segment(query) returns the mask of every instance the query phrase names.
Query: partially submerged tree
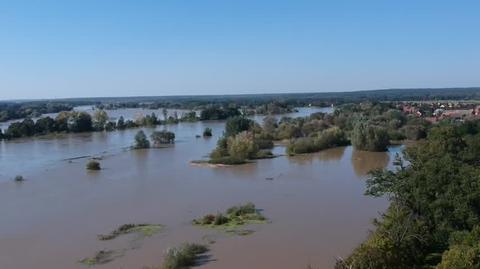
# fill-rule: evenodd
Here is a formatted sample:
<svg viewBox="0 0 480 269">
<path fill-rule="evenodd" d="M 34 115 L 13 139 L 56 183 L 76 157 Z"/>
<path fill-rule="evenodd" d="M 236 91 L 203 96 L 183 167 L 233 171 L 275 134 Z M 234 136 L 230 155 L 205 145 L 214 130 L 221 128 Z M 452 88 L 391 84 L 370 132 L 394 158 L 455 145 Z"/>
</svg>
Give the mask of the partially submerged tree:
<svg viewBox="0 0 480 269">
<path fill-rule="evenodd" d="M 212 135 L 212 129 L 207 127 L 207 129 L 206 127 L 203 133 L 203 136 L 206 137 L 211 137 Z"/>
<path fill-rule="evenodd" d="M 140 149 L 149 148 L 150 146 L 150 142 L 147 137 L 143 131 L 144 130 L 139 130 L 135 136 L 135 143 L 134 148 L 136 149 Z"/>
<path fill-rule="evenodd" d="M 160 131 L 156 131 L 152 133 L 151 138 L 154 144 L 154 146 L 158 146 L 166 144 L 173 144 L 175 141 L 175 134 L 172 132 L 164 130 Z"/>
<path fill-rule="evenodd" d="M 90 160 L 86 165 L 86 169 L 89 170 L 101 170 L 101 167 L 99 162 L 95 160 Z"/>
<path fill-rule="evenodd" d="M 351 140 L 352 144 L 359 150 L 374 151 L 386 151 L 389 144 L 389 137 L 387 132 L 385 128 L 381 127 L 365 122 L 358 122 L 355 126 L 352 133 Z"/>
</svg>

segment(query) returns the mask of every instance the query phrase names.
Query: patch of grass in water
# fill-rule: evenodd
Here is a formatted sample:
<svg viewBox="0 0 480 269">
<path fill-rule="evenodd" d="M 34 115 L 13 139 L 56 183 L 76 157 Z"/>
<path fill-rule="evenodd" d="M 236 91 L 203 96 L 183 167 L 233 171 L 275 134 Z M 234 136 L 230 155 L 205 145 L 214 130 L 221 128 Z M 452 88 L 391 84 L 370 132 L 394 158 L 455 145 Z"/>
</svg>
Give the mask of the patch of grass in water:
<svg viewBox="0 0 480 269">
<path fill-rule="evenodd" d="M 255 232 L 254 230 L 242 229 L 235 229 L 231 230 L 227 230 L 226 232 L 230 234 L 241 236 L 245 236 L 253 234 Z"/>
<path fill-rule="evenodd" d="M 143 235 L 141 236 L 147 237 L 151 236 L 157 233 L 164 227 L 163 225 L 155 224 L 125 224 L 120 226 L 120 227 L 108 234 L 102 235 L 97 235 L 98 239 L 103 241 L 107 240 L 111 240 L 121 235 L 133 233 L 137 233 Z"/>
<path fill-rule="evenodd" d="M 110 250 L 99 250 L 93 257 L 85 258 L 79 261 L 80 263 L 88 266 L 92 266 L 101 264 L 105 264 L 112 261 L 116 258 L 123 256 L 123 254 L 116 251 Z"/>
<path fill-rule="evenodd" d="M 263 216 L 253 203 L 247 203 L 247 204 L 236 206 L 230 208 L 224 213 L 217 213 L 216 215 L 208 214 L 198 219 L 192 221 L 193 224 L 205 227 L 218 228 L 224 228 L 230 231 L 234 231 L 238 228 L 250 224 L 259 224 L 266 223 L 267 219 Z M 243 233 L 239 230 L 236 231 L 241 234 Z M 247 235 L 244 232 L 243 235 Z"/>
<path fill-rule="evenodd" d="M 198 265 L 199 261 L 204 257 L 201 256 L 210 250 L 206 245 L 197 244 L 193 243 L 186 243 L 178 247 L 168 249 L 165 255 L 163 264 L 159 267 L 149 268 L 152 269 L 187 269 L 192 267 Z"/>
</svg>

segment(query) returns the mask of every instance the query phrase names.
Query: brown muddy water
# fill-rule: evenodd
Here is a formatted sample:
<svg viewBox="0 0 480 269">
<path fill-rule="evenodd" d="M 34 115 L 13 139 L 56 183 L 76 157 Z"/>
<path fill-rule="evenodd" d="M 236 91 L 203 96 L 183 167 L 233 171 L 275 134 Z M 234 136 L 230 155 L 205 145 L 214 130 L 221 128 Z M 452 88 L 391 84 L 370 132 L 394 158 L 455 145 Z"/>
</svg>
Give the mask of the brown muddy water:
<svg viewBox="0 0 480 269">
<path fill-rule="evenodd" d="M 197 122 L 168 126 L 177 136 L 177 143 L 169 148 L 132 151 L 125 149 L 132 143 L 136 130 L 60 136 L 56 138 L 39 138 L 2 143 L 0 149 L 0 211 L 2 215 L 0 226 L 0 269 L 46 268 L 88 268 L 77 261 L 103 249 L 117 249 L 123 256 L 96 268 L 138 268 L 161 265 L 164 251 L 183 242 L 197 242 L 216 241 L 211 245 L 210 260 L 198 268 L 248 268 L 303 269 L 308 263 L 323 268 L 332 268 L 336 257 L 346 255 L 368 235 L 368 230 L 372 228 L 371 220 L 388 206 L 387 200 L 364 197 L 366 173 L 371 169 L 391 166 L 394 152 L 400 152 L 400 147 L 392 147 L 388 153 L 372 153 L 355 151 L 350 147 L 332 149 L 313 154 L 291 157 L 284 156 L 241 166 L 215 168 L 191 166 L 189 162 L 206 156 L 213 148 L 224 127 L 224 122 Z M 256 232 L 247 236 L 231 236 L 223 232 L 191 226 L 190 220 L 208 213 L 222 211 L 231 206 L 250 201 L 255 203 L 272 223 L 249 226 Z M 131 235 L 123 236 L 111 241 L 98 241 L 96 235 L 107 233 L 125 223 L 158 223 L 166 226 L 159 234 L 143 239 Z M 104 169 L 98 172 L 86 172 L 85 167 L 86 159 L 63 160 L 84 155 L 104 156 L 101 162 Z M 211 139 L 195 138 L 207 126 L 215 132 Z M 21 183 L 12 182 L 11 177 L 20 172 L 27 180 Z M 284 148 L 278 147 L 275 151 L 283 154 Z"/>
</svg>

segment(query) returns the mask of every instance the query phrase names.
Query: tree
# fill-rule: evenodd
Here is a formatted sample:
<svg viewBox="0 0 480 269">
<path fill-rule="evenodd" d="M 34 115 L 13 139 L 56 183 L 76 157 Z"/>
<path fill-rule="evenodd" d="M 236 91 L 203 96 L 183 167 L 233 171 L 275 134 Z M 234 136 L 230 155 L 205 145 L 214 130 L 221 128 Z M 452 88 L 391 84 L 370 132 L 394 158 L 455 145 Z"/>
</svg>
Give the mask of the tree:
<svg viewBox="0 0 480 269">
<path fill-rule="evenodd" d="M 144 130 L 139 130 L 135 136 L 135 143 L 134 148 L 136 149 L 140 149 L 149 148 L 150 146 L 150 142 L 147 138 L 147 137 L 143 131 Z"/>
<path fill-rule="evenodd" d="M 105 126 L 109 118 L 109 117 L 106 111 L 102 109 L 98 109 L 100 110 L 96 110 L 93 117 L 93 128 L 100 131 L 105 129 Z"/>
<path fill-rule="evenodd" d="M 151 138 L 153 140 L 154 144 L 154 146 L 159 146 L 165 144 L 173 144 L 175 140 L 175 135 L 174 133 L 169 131 L 164 130 L 162 131 L 156 131 L 152 133 Z"/>
<path fill-rule="evenodd" d="M 35 133 L 40 134 L 44 134 L 57 131 L 56 126 L 55 120 L 49 117 L 39 118 L 35 123 Z"/>
<path fill-rule="evenodd" d="M 251 159 L 255 157 L 258 152 L 258 147 L 254 142 L 252 134 L 245 131 L 233 136 L 228 138 L 228 153 L 231 158 L 238 160 L 242 160 Z"/>
<path fill-rule="evenodd" d="M 168 119 L 168 110 L 165 108 L 163 108 L 162 111 L 163 116 L 165 123 Z"/>
<path fill-rule="evenodd" d="M 430 130 L 425 141 L 407 149 L 404 156 L 409 165 L 404 165 L 400 159 L 397 170 L 375 171 L 367 181 L 367 195 L 388 197 L 391 203 L 386 213 L 375 223 L 377 228 L 370 238 L 356 249 L 351 256 L 337 264 L 338 269 L 388 268 L 401 269 L 406 268 L 467 269 L 480 268 L 480 227 L 480 207 L 480 169 L 478 165 L 480 153 L 480 121 L 461 123 L 447 123 L 438 125 Z"/>
<path fill-rule="evenodd" d="M 212 135 L 212 129 L 207 127 L 207 129 L 206 127 L 203 133 L 203 136 L 206 137 L 211 137 Z"/>
<path fill-rule="evenodd" d="M 126 129 L 126 126 L 125 121 L 123 116 L 120 116 L 117 122 L 117 129 L 122 130 Z"/>
<path fill-rule="evenodd" d="M 69 112 L 63 111 L 65 112 L 60 112 L 55 119 L 55 123 L 57 131 L 60 132 L 67 132 L 69 131 L 68 124 L 69 118 L 71 113 Z"/>
<path fill-rule="evenodd" d="M 114 131 L 117 127 L 115 122 L 111 121 L 108 121 L 105 125 L 105 130 L 108 132 Z"/>
<path fill-rule="evenodd" d="M 263 127 L 265 131 L 265 132 L 269 133 L 273 133 L 278 126 L 278 122 L 276 118 L 273 116 L 265 116 L 263 120 Z"/>
<path fill-rule="evenodd" d="M 244 131 L 248 131 L 249 130 L 253 127 L 254 123 L 253 121 L 244 117 L 238 116 L 237 117 L 233 117 L 228 119 L 226 123 L 225 130 L 225 136 L 228 137 L 233 136 Z"/>
<path fill-rule="evenodd" d="M 380 127 L 364 122 L 360 122 L 355 125 L 353 130 L 351 139 L 352 143 L 356 148 L 360 150 L 373 151 L 386 151 L 389 144 L 389 139 L 388 134 L 385 128 Z"/>
</svg>

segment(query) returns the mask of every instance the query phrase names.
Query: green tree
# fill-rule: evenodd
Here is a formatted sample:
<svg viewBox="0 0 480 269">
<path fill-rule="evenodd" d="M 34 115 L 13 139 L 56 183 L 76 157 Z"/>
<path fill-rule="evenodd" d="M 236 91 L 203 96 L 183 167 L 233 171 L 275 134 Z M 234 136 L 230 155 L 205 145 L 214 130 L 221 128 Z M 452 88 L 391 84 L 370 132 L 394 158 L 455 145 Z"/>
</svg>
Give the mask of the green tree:
<svg viewBox="0 0 480 269">
<path fill-rule="evenodd" d="M 173 144 L 175 141 L 175 135 L 174 133 L 169 131 L 164 130 L 162 131 L 156 131 L 152 133 L 151 138 L 155 146 L 159 146 L 165 144 Z"/>
<path fill-rule="evenodd" d="M 140 149 L 149 148 L 150 146 L 150 142 L 145 134 L 143 130 L 139 130 L 135 136 L 135 143 L 134 148 L 136 149 Z"/>
<path fill-rule="evenodd" d="M 228 119 L 226 123 L 225 132 L 225 136 L 228 137 L 233 136 L 244 131 L 248 131 L 249 130 L 254 126 L 254 122 L 251 120 L 244 117 L 238 116 L 237 117 L 233 117 Z"/>
<path fill-rule="evenodd" d="M 119 130 L 123 130 L 127 128 L 126 127 L 125 121 L 123 116 L 120 116 L 117 122 L 117 127 Z"/>
<path fill-rule="evenodd" d="M 203 133 L 203 136 L 206 137 L 211 137 L 212 135 L 212 129 L 207 127 L 207 129 L 206 127 Z"/>
<path fill-rule="evenodd" d="M 40 134 L 45 134 L 57 131 L 56 126 L 55 120 L 49 117 L 39 118 L 35 123 L 35 133 Z"/>
<path fill-rule="evenodd" d="M 228 138 L 228 153 L 231 158 L 238 160 L 242 160 L 251 159 L 255 157 L 258 152 L 258 147 L 254 142 L 252 134 L 245 131 L 233 136 Z"/>
<path fill-rule="evenodd" d="M 93 128 L 96 130 L 100 130 L 100 131 L 105 129 L 105 126 L 108 121 L 109 117 L 106 111 L 102 109 L 98 109 L 100 110 L 96 110 L 93 117 Z"/>
<path fill-rule="evenodd" d="M 364 122 L 360 122 L 355 125 L 352 134 L 351 141 L 354 146 L 360 150 L 373 151 L 386 151 L 389 144 L 389 138 L 386 129 L 381 127 L 377 126 Z"/>
</svg>

